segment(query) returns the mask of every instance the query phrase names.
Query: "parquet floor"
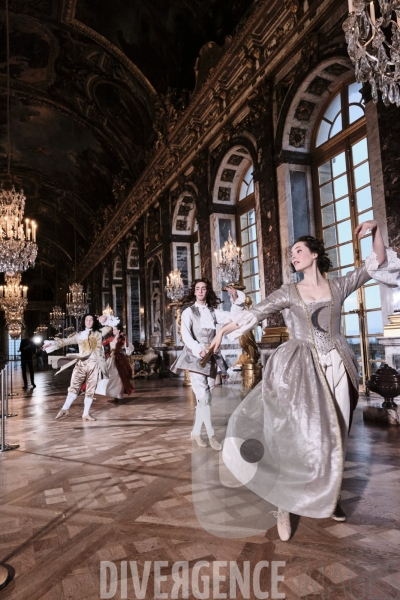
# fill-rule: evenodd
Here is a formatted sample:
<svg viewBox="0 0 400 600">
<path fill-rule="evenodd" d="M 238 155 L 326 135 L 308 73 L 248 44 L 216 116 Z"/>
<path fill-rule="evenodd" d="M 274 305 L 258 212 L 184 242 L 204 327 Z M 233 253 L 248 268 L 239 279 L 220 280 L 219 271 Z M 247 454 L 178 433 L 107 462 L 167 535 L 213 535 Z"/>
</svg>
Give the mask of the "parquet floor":
<svg viewBox="0 0 400 600">
<path fill-rule="evenodd" d="M 20 449 L 1 454 L 0 562 L 7 565 L 13 579 L 0 593 L 1 600 L 96 600 L 100 598 L 100 562 L 115 562 L 119 579 L 117 591 L 113 598 L 169 598 L 173 586 L 172 565 L 183 560 L 190 575 L 197 561 L 208 561 L 201 574 L 210 574 L 217 563 L 221 576 L 226 575 L 229 561 L 236 561 L 240 571 L 248 560 L 252 570 L 261 561 L 284 561 L 278 572 L 284 578 L 278 585 L 279 592 L 289 599 L 400 598 L 400 432 L 398 428 L 363 423 L 361 405 L 357 410 L 348 448 L 342 499 L 348 518 L 347 523 L 337 523 L 329 519 L 295 518 L 295 532 L 289 543 L 280 542 L 275 526 L 265 532 L 250 529 L 260 508 L 251 504 L 235 488 L 225 495 L 218 486 L 210 489 L 191 475 L 193 471 L 215 461 L 218 455 L 213 451 L 194 448 L 189 439 L 194 412 L 191 390 L 172 380 L 135 381 L 136 392 L 118 404 L 104 398 L 96 400 L 92 412 L 97 422 L 82 422 L 82 397 L 73 404 L 70 417 L 58 421 L 54 419 L 66 395 L 53 385 L 53 372 L 36 373 L 36 389 L 23 392 L 19 371 L 13 371 L 16 396 L 8 407 L 19 414 L 7 420 L 6 442 L 19 441 Z M 227 414 L 240 400 L 239 387 L 216 387 L 213 409 L 217 435 L 222 438 Z M 159 576 L 151 565 L 146 595 L 136 594 L 130 574 L 124 574 L 124 561 L 134 561 L 141 578 L 146 561 L 165 561 Z M 189 598 L 233 598 L 228 577 L 219 587 L 219 593 L 213 589 L 205 596 L 190 588 Z M 260 587 L 271 594 L 271 570 L 263 568 Z M 238 537 L 237 523 L 248 524 L 248 537 Z M 154 595 L 158 580 L 164 595 Z M 253 589 L 247 597 L 257 598 Z"/>
</svg>

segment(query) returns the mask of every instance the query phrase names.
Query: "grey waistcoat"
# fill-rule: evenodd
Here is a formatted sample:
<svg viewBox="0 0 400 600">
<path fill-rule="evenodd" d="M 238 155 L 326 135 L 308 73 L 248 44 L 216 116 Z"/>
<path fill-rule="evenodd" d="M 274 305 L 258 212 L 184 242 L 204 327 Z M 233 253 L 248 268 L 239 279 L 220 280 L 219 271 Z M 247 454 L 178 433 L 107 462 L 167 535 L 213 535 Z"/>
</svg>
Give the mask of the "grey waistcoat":
<svg viewBox="0 0 400 600">
<path fill-rule="evenodd" d="M 200 359 L 193 354 L 189 348 L 185 346 L 181 354 L 173 364 L 170 370 L 175 373 L 185 369 L 213 378 L 217 376 L 217 364 L 223 373 L 227 371 L 227 366 L 221 354 L 214 355 L 203 369 L 200 365 Z M 206 329 L 201 327 L 200 310 L 194 305 L 185 310 L 192 310 L 192 321 L 191 334 L 196 341 L 207 346 L 215 338 L 216 328 L 212 329 Z M 216 326 L 216 317 L 212 308 L 210 311 Z"/>
</svg>

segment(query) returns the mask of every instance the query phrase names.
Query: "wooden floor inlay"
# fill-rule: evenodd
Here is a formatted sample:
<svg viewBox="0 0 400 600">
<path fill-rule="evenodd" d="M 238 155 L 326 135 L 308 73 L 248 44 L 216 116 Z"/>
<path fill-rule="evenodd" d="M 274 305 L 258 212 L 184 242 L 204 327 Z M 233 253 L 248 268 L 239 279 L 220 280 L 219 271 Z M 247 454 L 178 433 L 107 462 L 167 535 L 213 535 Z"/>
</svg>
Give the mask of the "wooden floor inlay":
<svg viewBox="0 0 400 600">
<path fill-rule="evenodd" d="M 146 599 L 153 599 L 157 584 L 169 599 L 174 588 L 172 566 L 180 561 L 184 563 L 190 583 L 198 561 L 207 561 L 200 574 L 211 576 L 209 599 L 213 599 L 212 574 L 217 565 L 222 580 L 219 586 L 220 597 L 230 598 L 229 560 L 242 571 L 247 560 L 252 574 L 260 561 L 282 561 L 278 590 L 289 600 L 297 598 L 342 600 L 346 598 L 397 598 L 400 594 L 400 431 L 397 427 L 362 422 L 362 400 L 356 412 L 347 452 L 341 504 L 349 517 L 344 524 L 328 519 L 293 518 L 294 534 L 289 542 L 280 542 L 276 527 L 244 538 L 223 536 L 224 527 L 253 518 L 258 508 L 245 502 L 235 489 L 221 503 L 215 493 L 212 506 L 207 504 L 208 491 L 200 484 L 192 485 L 192 460 L 195 452 L 212 453 L 212 449 L 200 450 L 191 444 L 190 435 L 194 413 L 192 391 L 175 380 L 135 381 L 136 393 L 118 403 L 106 398 L 97 399 L 91 407 L 95 422 L 82 421 L 83 396 L 79 397 L 72 406 L 69 416 L 56 421 L 55 417 L 65 398 L 54 385 L 52 371 L 37 373 L 35 389 L 23 392 L 20 372 L 13 369 L 15 398 L 9 400 L 9 409 L 19 413 L 6 422 L 6 442 L 19 442 L 19 449 L 1 454 L 0 562 L 7 565 L 13 578 L 1 594 L 3 600 L 100 600 L 100 572 L 102 560 L 114 563 L 119 579 L 114 598 L 136 598 L 129 563 L 134 564 L 141 578 L 147 563 L 151 560 Z M 241 398 L 238 386 L 215 388 L 213 408 L 217 437 L 223 438 L 226 406 L 234 407 Z M 206 531 L 199 522 L 194 503 L 204 501 L 206 518 L 215 525 L 214 531 Z M 271 592 L 271 569 L 264 568 L 261 573 L 261 589 Z M 165 561 L 158 574 L 154 561 Z M 258 598 L 252 587 L 249 598 Z M 189 599 L 195 598 L 191 584 Z M 238 591 L 236 598 L 247 597 Z"/>
</svg>

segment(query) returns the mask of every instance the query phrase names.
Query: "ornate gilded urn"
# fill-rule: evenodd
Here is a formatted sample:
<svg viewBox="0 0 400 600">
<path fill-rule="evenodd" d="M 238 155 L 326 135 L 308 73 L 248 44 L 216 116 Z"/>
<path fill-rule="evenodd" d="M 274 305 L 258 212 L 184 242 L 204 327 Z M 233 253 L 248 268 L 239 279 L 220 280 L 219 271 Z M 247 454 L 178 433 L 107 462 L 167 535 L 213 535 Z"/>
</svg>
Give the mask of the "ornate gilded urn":
<svg viewBox="0 0 400 600">
<path fill-rule="evenodd" d="M 385 363 L 367 380 L 367 385 L 370 390 L 379 394 L 385 399 L 382 405 L 383 408 L 396 409 L 397 405 L 393 399 L 400 394 L 400 373 Z"/>
</svg>

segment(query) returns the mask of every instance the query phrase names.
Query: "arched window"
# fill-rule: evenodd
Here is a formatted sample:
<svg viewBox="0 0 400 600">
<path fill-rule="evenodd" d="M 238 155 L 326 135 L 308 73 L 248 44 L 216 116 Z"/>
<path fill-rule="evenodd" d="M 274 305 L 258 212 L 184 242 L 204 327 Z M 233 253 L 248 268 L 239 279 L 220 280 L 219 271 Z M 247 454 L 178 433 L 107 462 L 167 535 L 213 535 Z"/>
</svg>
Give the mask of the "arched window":
<svg viewBox="0 0 400 600">
<path fill-rule="evenodd" d="M 122 279 L 122 274 L 123 276 L 122 269 L 122 262 L 120 258 L 121 257 L 117 257 L 114 262 L 113 277 L 113 279 Z"/>
<path fill-rule="evenodd" d="M 102 283 L 102 287 L 104 288 L 108 288 L 109 286 L 109 272 L 108 268 L 105 267 L 103 270 Z"/>
<path fill-rule="evenodd" d="M 127 266 L 128 269 L 139 269 L 139 253 L 138 244 L 136 240 L 133 240 L 129 248 Z"/>
<path fill-rule="evenodd" d="M 342 276 L 360 265 L 370 252 L 372 244 L 371 234 L 361 240 L 354 236 L 354 229 L 360 222 L 374 218 L 370 179 L 368 148 L 363 103 L 360 92 L 361 83 L 343 84 L 322 114 L 316 131 L 314 157 L 314 180 L 317 224 L 333 266 L 327 277 Z M 379 286 L 372 283 L 355 292 L 345 300 L 343 314 L 342 329 L 360 362 L 360 380 L 365 382 L 369 375 L 379 367 L 385 356 L 383 347 L 376 336 L 382 333 L 383 327 Z"/>
<path fill-rule="evenodd" d="M 196 217 L 193 220 L 193 227 L 191 239 L 192 269 L 193 276 L 193 280 L 200 278 L 201 276 L 200 254 L 199 245 L 198 223 Z"/>
<path fill-rule="evenodd" d="M 238 207 L 237 218 L 238 244 L 242 249 L 244 259 L 244 263 L 242 268 L 243 276 L 243 285 L 246 286 L 245 293 L 252 298 L 253 304 L 257 304 L 261 299 L 260 293 L 259 270 L 258 251 L 256 225 L 255 197 L 254 192 L 253 167 L 252 163 L 245 173 L 239 187 L 237 199 Z"/>
</svg>

